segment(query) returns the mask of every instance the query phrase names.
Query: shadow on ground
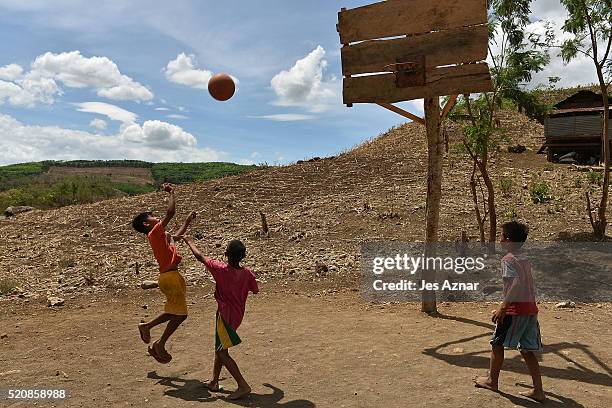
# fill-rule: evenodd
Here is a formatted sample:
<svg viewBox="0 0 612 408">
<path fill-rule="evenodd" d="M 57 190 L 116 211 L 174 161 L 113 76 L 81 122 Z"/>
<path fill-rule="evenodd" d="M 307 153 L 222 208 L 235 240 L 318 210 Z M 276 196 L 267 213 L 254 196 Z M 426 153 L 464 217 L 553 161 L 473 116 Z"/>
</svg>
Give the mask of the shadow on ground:
<svg viewBox="0 0 612 408">
<path fill-rule="evenodd" d="M 572 364 L 572 367 L 562 368 L 541 365 L 542 376 L 552 378 L 582 382 L 609 387 L 612 383 L 612 370 L 596 355 L 590 351 L 588 346 L 578 343 L 560 342 L 544 346 L 544 355 L 553 354 Z M 480 338 L 487 342 L 494 329 L 494 325 L 462 317 L 458 317 L 439 314 L 435 317 L 448 320 L 452 320 L 489 329 L 487 332 L 459 339 L 449 341 L 432 348 L 425 349 L 422 353 L 455 366 L 487 370 L 489 366 L 489 348 L 474 352 L 458 354 L 447 354 L 441 350 L 451 346 L 466 343 Z M 577 362 L 561 351 L 570 349 L 579 350 L 589 357 L 593 362 L 601 368 L 603 372 L 595 371 Z M 546 407 L 584 407 L 581 404 L 569 398 L 548 392 Z M 503 370 L 518 373 L 526 373 L 527 371 L 521 356 L 518 354 L 510 358 L 505 358 Z M 534 407 L 543 405 L 528 399 L 503 392 L 498 393 L 517 405 L 527 407 Z M 516 386 L 527 387 L 523 384 L 517 382 Z"/>
<path fill-rule="evenodd" d="M 284 391 L 279 388 L 267 383 L 262 384 L 272 390 L 272 394 L 263 394 L 251 393 L 249 396 L 237 401 L 228 400 L 218 394 L 230 394 L 226 390 L 219 393 L 211 393 L 207 388 L 205 383 L 195 379 L 183 379 L 179 377 L 167 377 L 158 375 L 156 371 L 152 371 L 148 373 L 147 378 L 158 380 L 156 383 L 170 388 L 164 392 L 165 395 L 186 401 L 209 402 L 213 402 L 219 400 L 239 406 L 263 408 L 314 408 L 316 404 L 307 400 L 295 400 L 281 403 L 285 396 Z"/>
</svg>

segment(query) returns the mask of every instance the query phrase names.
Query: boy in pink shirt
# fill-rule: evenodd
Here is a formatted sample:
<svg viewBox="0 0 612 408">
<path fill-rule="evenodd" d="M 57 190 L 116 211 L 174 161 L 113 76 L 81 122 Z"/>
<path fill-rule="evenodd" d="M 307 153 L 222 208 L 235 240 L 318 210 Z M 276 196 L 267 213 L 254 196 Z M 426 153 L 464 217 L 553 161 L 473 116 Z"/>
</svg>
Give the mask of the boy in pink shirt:
<svg viewBox="0 0 612 408">
<path fill-rule="evenodd" d="M 475 378 L 476 387 L 488 389 L 497 392 L 500 372 L 504 361 L 504 349 L 518 349 L 523 357 L 533 381 L 533 390 L 519 393 L 524 396 L 540 402 L 545 400 L 539 364 L 535 354 L 543 351 L 540 334 L 534 282 L 529 259 L 522 251 L 522 247 L 528 236 L 528 226 L 515 221 L 503 224 L 500 241 L 503 248 L 509 252 L 501 260 L 504 300 L 492 317 L 492 321 L 497 324 L 491 341 L 492 349 L 489 376 Z"/>
<path fill-rule="evenodd" d="M 226 367 L 238 385 L 238 389 L 227 397 L 234 400 L 247 396 L 252 390 L 243 377 L 235 361 L 229 354 L 228 349 L 240 343 L 241 339 L 236 332 L 244 317 L 247 298 L 249 291 L 256 295 L 259 291 L 255 276 L 249 269 L 240 266 L 240 261 L 246 257 L 246 248 L 240 240 L 232 240 L 228 245 L 225 252 L 228 262 L 226 263 L 206 257 L 198 249 L 191 238 L 183 237 L 184 240 L 198 260 L 204 264 L 206 268 L 212 275 L 216 283 L 215 296 L 218 306 L 215 327 L 215 356 L 212 380 L 208 384 L 208 388 L 212 391 L 219 390 L 219 378 L 222 366 Z"/>
</svg>

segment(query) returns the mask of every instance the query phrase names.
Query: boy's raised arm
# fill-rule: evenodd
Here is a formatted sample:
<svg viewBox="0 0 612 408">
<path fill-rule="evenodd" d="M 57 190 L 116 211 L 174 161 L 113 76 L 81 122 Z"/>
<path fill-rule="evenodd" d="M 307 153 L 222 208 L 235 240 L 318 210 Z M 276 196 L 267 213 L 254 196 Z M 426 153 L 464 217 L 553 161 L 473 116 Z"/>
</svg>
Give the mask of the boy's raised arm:
<svg viewBox="0 0 612 408">
<path fill-rule="evenodd" d="M 184 242 L 188 245 L 193 254 L 200 262 L 204 263 L 205 261 L 205 257 L 203 253 L 198 249 L 193 241 L 190 237 L 183 237 Z"/>
<path fill-rule="evenodd" d="M 165 230 L 170 221 L 174 217 L 176 210 L 176 205 L 174 188 L 170 183 L 166 183 L 161 186 L 162 190 L 169 193 L 169 202 L 167 210 L 165 215 L 161 222 Z"/>
<path fill-rule="evenodd" d="M 184 236 L 188 228 L 192 221 L 196 218 L 197 214 L 195 211 L 192 211 L 186 219 L 184 223 L 179 230 L 176 231 L 173 235 L 175 238 Z"/>
</svg>

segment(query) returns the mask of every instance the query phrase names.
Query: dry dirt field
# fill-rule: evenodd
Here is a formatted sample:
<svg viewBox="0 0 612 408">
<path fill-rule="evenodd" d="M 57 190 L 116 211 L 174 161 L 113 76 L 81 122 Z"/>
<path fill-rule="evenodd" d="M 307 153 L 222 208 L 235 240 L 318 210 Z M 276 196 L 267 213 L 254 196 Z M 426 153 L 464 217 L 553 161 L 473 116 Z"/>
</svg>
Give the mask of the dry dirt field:
<svg viewBox="0 0 612 408">
<path fill-rule="evenodd" d="M 191 316 L 169 346 L 176 359 L 162 367 L 149 358 L 135 328 L 138 321 L 161 310 L 161 293 L 138 289 L 142 280 L 156 278 L 156 267 L 145 239 L 130 230 L 132 216 L 148 208 L 162 214 L 166 205 L 162 192 L 46 211 L 33 211 L 0 222 L 0 308 L 0 359 L 0 387 L 57 387 L 69 389 L 72 399 L 57 406 L 164 406 L 333 407 L 488 407 L 539 406 L 517 396 L 530 382 L 518 354 L 509 352 L 500 395 L 473 388 L 472 377 L 487 370 L 492 303 L 441 304 L 439 318 L 424 316 L 416 304 L 367 304 L 361 299 L 359 244 L 368 240 L 424 240 L 426 177 L 424 131 L 419 125 L 406 124 L 337 157 L 303 162 L 177 188 L 178 212 L 174 227 L 193 209 L 200 213 L 191 230 L 203 250 L 215 257 L 222 256 L 224 246 L 231 238 L 241 238 L 248 247 L 247 265 L 257 272 L 263 294 L 251 299 L 240 334 L 244 341 L 234 352 L 255 392 L 250 398 L 234 404 L 202 387 L 209 375 L 212 350 L 213 285 L 182 245 L 184 259 L 181 267 L 189 286 Z M 590 240 L 590 228 L 584 208 L 584 191 L 593 188 L 584 173 L 567 166 L 549 164 L 536 152 L 541 143 L 542 126 L 509 112 L 500 118 L 513 142 L 527 145 L 528 152 L 510 155 L 503 145 L 491 162 L 498 200 L 499 223 L 518 216 L 531 227 L 531 241 Z M 566 309 L 541 304 L 541 323 L 546 352 L 543 356 L 543 376 L 550 407 L 612 407 L 611 340 L 612 302 Z M 454 151 L 461 130 L 451 122 L 446 129 L 451 148 L 445 160 L 440 239 L 453 242 L 464 230 L 471 239 L 478 237 L 468 183 L 471 166 Z M 550 201 L 534 204 L 529 192 L 533 183 L 545 181 L 550 187 Z M 266 214 L 271 236 L 260 237 L 260 211 Z M 47 308 L 48 296 L 65 298 L 65 307 Z M 505 196 L 499 189 L 501 176 L 511 179 L 511 187 Z M 232 381 L 225 379 L 225 389 L 233 389 Z"/>
<path fill-rule="evenodd" d="M 530 386 L 530 379 L 518 352 L 508 352 L 498 394 L 473 388 L 472 377 L 485 373 L 488 366 L 488 340 L 493 328 L 489 320 L 492 304 L 441 304 L 439 317 L 430 317 L 420 312 L 417 304 L 376 305 L 363 303 L 358 292 L 336 285 L 269 285 L 262 285 L 261 294 L 250 299 L 245 320 L 239 331 L 244 341 L 232 351 L 253 388 L 253 394 L 241 402 L 224 401 L 224 393 L 210 393 L 204 386 L 211 369 L 214 300 L 211 296 L 212 286 L 189 289 L 190 317 L 169 345 L 175 359 L 170 364 L 160 365 L 147 355 L 136 329 L 138 321 L 157 312 L 162 305 L 159 291 L 135 291 L 119 296 L 109 293 L 77 297 L 65 308 L 52 309 L 40 304 L 28 306 L 2 302 L 0 328 L 9 336 L 1 340 L 0 372 L 16 371 L 0 377 L 0 387 L 59 388 L 69 390 L 70 400 L 55 404 L 60 407 L 126 406 L 143 407 L 217 407 L 237 405 L 247 407 L 493 407 L 612 407 L 611 333 L 612 309 L 610 305 L 580 305 L 575 309 L 558 309 L 549 304 L 541 305 L 540 317 L 545 348 L 541 363 L 544 383 L 549 400 L 544 405 L 531 402 L 517 394 Z M 235 384 L 224 370 L 222 384 L 226 390 L 233 390 Z M 3 406 L 28 406 L 24 403 L 8 404 L 4 401 Z"/>
</svg>

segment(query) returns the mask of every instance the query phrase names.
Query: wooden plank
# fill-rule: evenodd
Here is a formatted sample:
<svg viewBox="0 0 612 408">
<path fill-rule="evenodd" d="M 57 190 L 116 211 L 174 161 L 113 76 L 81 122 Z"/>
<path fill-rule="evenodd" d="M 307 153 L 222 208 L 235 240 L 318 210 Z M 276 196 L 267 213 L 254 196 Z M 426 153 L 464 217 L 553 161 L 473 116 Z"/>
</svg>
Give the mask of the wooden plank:
<svg viewBox="0 0 612 408">
<path fill-rule="evenodd" d="M 397 88 L 394 73 L 386 74 L 350 77 L 344 78 L 343 90 L 344 103 L 391 103 L 434 96 L 451 95 L 493 91 L 488 65 L 484 63 L 457 66 L 442 67 L 426 72 L 426 86 L 403 88 Z"/>
<path fill-rule="evenodd" d="M 412 55 L 426 55 L 427 68 L 433 68 L 438 66 L 480 61 L 486 60 L 488 51 L 488 29 L 486 25 L 464 27 L 403 38 L 388 40 L 376 40 L 366 41 L 341 48 L 343 76 L 381 72 L 385 66 L 394 63 L 399 59 L 409 61 Z"/>
<path fill-rule="evenodd" d="M 340 43 L 345 44 L 359 41 L 444 30 L 453 28 L 487 23 L 487 0 L 389 0 L 339 12 L 337 28 L 340 36 Z"/>
<path fill-rule="evenodd" d="M 405 110 L 396 106 L 392 105 L 393 104 L 380 103 L 378 105 L 391 111 L 409 119 L 410 119 L 415 122 L 425 125 L 425 121 L 424 119 Z"/>
<path fill-rule="evenodd" d="M 451 95 L 450 99 L 447 101 L 445 105 L 441 114 L 441 118 L 442 122 L 444 120 L 455 105 L 458 98 L 457 94 L 453 95 Z"/>
</svg>

